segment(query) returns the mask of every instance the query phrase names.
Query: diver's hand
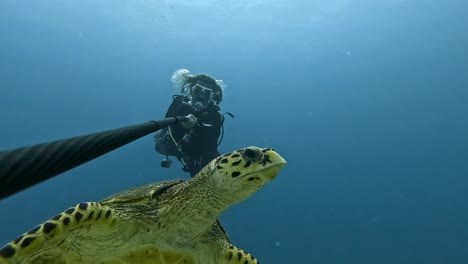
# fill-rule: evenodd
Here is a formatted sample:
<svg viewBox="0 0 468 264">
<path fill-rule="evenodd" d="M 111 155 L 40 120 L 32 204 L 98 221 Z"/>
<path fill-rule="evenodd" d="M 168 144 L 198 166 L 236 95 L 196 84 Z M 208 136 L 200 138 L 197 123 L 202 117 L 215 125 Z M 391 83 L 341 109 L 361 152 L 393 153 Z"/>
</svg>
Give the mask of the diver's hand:
<svg viewBox="0 0 468 264">
<path fill-rule="evenodd" d="M 190 114 L 187 116 L 188 120 L 181 121 L 181 125 L 186 129 L 193 128 L 191 127 L 195 126 L 198 120 L 197 119 L 193 114 Z"/>
</svg>

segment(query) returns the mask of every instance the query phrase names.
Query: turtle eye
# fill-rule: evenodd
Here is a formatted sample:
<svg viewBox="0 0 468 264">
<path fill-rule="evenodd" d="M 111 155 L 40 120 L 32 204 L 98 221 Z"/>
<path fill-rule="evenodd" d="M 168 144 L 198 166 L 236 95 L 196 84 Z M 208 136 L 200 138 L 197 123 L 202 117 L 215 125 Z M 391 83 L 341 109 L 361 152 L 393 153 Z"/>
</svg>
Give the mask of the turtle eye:
<svg viewBox="0 0 468 264">
<path fill-rule="evenodd" d="M 241 154 L 245 160 L 252 162 L 257 162 L 261 160 L 263 156 L 263 155 L 260 149 L 248 147 L 248 148 L 243 149 L 241 152 Z"/>
<path fill-rule="evenodd" d="M 255 158 L 255 152 L 253 150 L 246 148 L 248 149 L 245 149 L 243 154 L 244 154 L 247 159 L 251 159 Z"/>
</svg>

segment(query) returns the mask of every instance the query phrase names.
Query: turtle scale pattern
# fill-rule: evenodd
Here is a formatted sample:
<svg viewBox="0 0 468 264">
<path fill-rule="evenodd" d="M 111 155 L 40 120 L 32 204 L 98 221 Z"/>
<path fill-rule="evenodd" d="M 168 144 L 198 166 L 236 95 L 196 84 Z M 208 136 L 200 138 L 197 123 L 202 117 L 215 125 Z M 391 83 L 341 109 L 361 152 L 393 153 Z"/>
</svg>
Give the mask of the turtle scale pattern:
<svg viewBox="0 0 468 264">
<path fill-rule="evenodd" d="M 61 264 L 83 263 L 122 264 L 146 263 L 163 264 L 258 264 L 258 260 L 252 255 L 232 245 L 226 232 L 218 220 L 219 215 L 231 205 L 247 198 L 277 176 L 280 170 L 286 163 L 284 159 L 272 149 L 263 149 L 256 147 L 248 147 L 216 158 L 192 179 L 186 181 L 180 180 L 169 181 L 142 186 L 119 193 L 99 202 L 84 202 L 70 208 L 28 231 L 0 249 L 0 264 L 38 263 Z"/>
</svg>

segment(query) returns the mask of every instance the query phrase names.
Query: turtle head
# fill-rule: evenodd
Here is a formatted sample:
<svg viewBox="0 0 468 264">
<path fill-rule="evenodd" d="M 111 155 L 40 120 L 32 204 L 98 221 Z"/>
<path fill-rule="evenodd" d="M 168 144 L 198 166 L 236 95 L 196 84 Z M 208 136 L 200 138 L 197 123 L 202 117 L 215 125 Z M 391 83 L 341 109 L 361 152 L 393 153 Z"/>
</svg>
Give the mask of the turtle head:
<svg viewBox="0 0 468 264">
<path fill-rule="evenodd" d="M 210 169 L 212 173 L 210 177 L 215 183 L 217 189 L 223 193 L 226 198 L 226 195 L 234 199 L 233 202 L 238 202 L 250 196 L 269 182 L 274 179 L 286 162 L 277 152 L 270 148 L 259 148 L 254 146 L 250 146 L 221 156 L 213 160 L 205 169 Z"/>
</svg>

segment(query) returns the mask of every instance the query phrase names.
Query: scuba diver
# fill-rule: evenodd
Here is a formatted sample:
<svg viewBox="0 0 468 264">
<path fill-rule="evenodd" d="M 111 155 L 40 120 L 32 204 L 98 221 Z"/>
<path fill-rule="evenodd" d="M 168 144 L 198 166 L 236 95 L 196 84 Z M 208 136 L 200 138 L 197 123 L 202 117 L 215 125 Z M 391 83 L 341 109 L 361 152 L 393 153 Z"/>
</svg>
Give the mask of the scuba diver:
<svg viewBox="0 0 468 264">
<path fill-rule="evenodd" d="M 222 134 L 224 117 L 220 112 L 219 104 L 221 103 L 223 95 L 223 90 L 225 86 L 221 80 L 217 80 L 205 74 L 191 74 L 187 69 L 180 69 L 175 71 L 171 79 L 176 88 L 180 89 L 181 95 L 173 95 L 173 101 L 166 113 L 166 117 L 181 116 L 191 115 L 192 122 L 186 123 L 179 123 L 158 131 L 154 136 L 155 144 L 155 151 L 166 156 L 161 163 L 161 166 L 168 168 L 172 165 L 167 156 L 174 156 L 184 165 L 183 170 L 189 173 L 191 177 L 198 173 L 203 167 L 213 159 L 220 155 L 218 148 L 219 144 L 218 139 Z M 228 113 L 232 118 L 232 114 Z"/>
</svg>

